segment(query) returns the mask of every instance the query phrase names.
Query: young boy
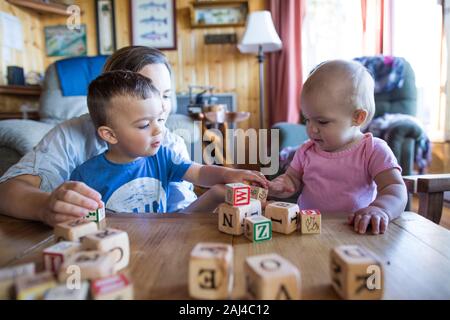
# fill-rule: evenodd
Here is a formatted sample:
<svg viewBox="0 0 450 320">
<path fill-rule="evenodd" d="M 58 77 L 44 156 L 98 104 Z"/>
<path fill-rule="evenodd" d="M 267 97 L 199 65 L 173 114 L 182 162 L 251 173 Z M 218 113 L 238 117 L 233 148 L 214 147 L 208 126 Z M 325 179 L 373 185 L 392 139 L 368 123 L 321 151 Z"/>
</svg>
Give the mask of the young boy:
<svg viewBox="0 0 450 320">
<path fill-rule="evenodd" d="M 298 202 L 301 209 L 317 209 L 327 212 L 350 212 L 349 223 L 354 225 L 355 232 L 364 233 L 371 224 L 373 234 L 384 233 L 390 221 L 398 217 L 405 208 L 407 197 L 407 193 L 401 175 L 401 168 L 391 150 L 383 140 L 374 137 L 370 134 L 363 134 L 359 128 L 373 117 L 375 109 L 374 96 L 374 80 L 360 63 L 337 60 L 321 64 L 312 72 L 303 87 L 301 98 L 302 111 L 307 123 L 307 132 L 310 139 L 298 149 L 286 173 L 278 177 L 269 184 L 269 194 L 278 197 L 288 197 L 301 190 Z"/>
<path fill-rule="evenodd" d="M 90 84 L 87 101 L 90 115 L 100 137 L 108 143 L 108 151 L 87 161 L 72 172 L 71 180 L 83 182 L 100 193 L 107 209 L 117 212 L 166 212 L 167 187 L 170 182 L 185 180 L 204 187 L 213 187 L 190 205 L 185 211 L 212 211 L 219 203 L 224 201 L 225 190 L 224 184 L 235 182 L 253 182 L 267 187 L 267 181 L 262 174 L 250 171 L 232 169 L 216 166 L 206 166 L 196 163 L 183 161 L 175 152 L 161 145 L 164 127 L 164 113 L 159 93 L 153 85 L 151 80 L 139 74 L 128 71 L 115 71 L 102 74 Z"/>
</svg>

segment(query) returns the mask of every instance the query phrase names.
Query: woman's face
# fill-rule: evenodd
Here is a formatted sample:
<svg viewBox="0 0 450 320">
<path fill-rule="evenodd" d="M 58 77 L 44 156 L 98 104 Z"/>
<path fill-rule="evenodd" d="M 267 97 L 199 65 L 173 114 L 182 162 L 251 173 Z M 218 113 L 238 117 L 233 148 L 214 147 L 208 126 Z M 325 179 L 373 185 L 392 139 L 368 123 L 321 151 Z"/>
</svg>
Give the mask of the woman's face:
<svg viewBox="0 0 450 320">
<path fill-rule="evenodd" d="M 169 71 L 165 64 L 149 64 L 140 70 L 139 73 L 149 78 L 153 81 L 154 86 L 158 89 L 161 95 L 161 99 L 163 103 L 164 118 L 166 119 L 170 113 L 171 109 L 172 83 Z"/>
</svg>

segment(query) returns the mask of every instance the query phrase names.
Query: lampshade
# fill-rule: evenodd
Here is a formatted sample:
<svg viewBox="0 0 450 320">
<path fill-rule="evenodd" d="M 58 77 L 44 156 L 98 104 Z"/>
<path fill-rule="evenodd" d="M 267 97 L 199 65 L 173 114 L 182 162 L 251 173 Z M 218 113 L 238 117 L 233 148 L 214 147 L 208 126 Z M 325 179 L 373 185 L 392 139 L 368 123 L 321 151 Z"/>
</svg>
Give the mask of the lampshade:
<svg viewBox="0 0 450 320">
<path fill-rule="evenodd" d="M 275 29 L 271 15 L 269 11 L 255 11 L 249 15 L 244 36 L 241 42 L 238 46 L 238 49 L 243 53 L 258 53 L 260 45 L 263 52 L 268 52 L 279 51 L 282 47 L 282 43 Z"/>
</svg>

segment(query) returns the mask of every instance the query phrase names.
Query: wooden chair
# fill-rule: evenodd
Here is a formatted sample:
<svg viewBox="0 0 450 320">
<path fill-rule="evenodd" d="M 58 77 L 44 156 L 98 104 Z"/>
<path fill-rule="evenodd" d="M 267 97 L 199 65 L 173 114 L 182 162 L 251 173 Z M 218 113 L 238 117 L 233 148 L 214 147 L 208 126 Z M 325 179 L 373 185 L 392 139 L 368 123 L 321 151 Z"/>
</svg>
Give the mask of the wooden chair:
<svg viewBox="0 0 450 320">
<path fill-rule="evenodd" d="M 403 176 L 409 194 L 410 194 L 408 203 L 411 204 L 412 194 L 418 194 L 419 198 L 419 214 L 428 219 L 438 224 L 440 223 L 443 209 L 444 191 L 450 191 L 450 174 L 430 174 L 427 175 Z"/>
</svg>

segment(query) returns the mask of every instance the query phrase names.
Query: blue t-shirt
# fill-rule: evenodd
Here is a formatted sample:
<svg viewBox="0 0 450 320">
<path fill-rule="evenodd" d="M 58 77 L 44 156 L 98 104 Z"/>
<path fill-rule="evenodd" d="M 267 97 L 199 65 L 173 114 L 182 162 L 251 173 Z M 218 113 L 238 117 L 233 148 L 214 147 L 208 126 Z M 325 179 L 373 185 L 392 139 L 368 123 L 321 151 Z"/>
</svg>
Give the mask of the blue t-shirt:
<svg viewBox="0 0 450 320">
<path fill-rule="evenodd" d="M 70 180 L 83 182 L 100 193 L 107 209 L 117 212 L 143 212 L 147 213 L 166 212 L 167 208 L 168 186 L 170 182 L 176 182 L 181 181 L 183 176 L 190 167 L 191 163 L 177 155 L 171 150 L 161 146 L 156 155 L 148 157 L 143 157 L 129 163 L 123 164 L 119 164 L 109 161 L 103 153 L 90 159 L 78 167 L 72 172 Z"/>
</svg>

